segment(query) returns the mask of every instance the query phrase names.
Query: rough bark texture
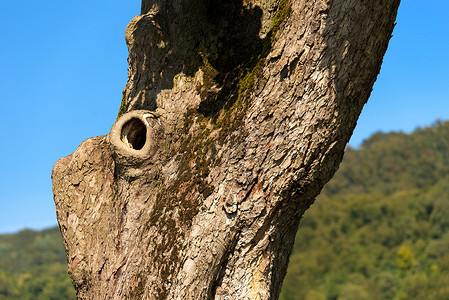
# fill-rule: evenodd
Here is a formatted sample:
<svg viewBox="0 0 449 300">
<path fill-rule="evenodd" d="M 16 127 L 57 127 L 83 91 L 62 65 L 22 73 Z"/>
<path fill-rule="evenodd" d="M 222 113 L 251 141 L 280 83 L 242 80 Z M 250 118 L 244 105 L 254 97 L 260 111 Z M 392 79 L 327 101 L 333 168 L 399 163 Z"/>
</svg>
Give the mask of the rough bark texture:
<svg viewBox="0 0 449 300">
<path fill-rule="evenodd" d="M 129 75 L 118 119 L 108 135 L 85 140 L 73 154 L 57 161 L 52 174 L 57 215 L 66 248 L 70 274 L 80 299 L 277 299 L 300 218 L 338 167 L 361 110 L 368 98 L 377 75 L 393 29 L 399 0 L 243 0 L 142 0 L 142 13 L 131 21 L 126 31 L 126 38 L 129 49 Z"/>
</svg>

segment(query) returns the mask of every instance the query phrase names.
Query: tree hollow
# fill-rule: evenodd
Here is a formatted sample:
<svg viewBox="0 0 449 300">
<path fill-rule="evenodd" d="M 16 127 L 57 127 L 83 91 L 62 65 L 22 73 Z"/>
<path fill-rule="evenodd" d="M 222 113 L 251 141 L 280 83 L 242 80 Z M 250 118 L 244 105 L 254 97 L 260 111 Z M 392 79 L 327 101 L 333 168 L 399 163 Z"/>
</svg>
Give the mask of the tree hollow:
<svg viewBox="0 0 449 300">
<path fill-rule="evenodd" d="M 132 118 L 124 124 L 121 130 L 121 141 L 125 143 L 129 147 L 136 150 L 141 150 L 145 146 L 146 140 L 147 130 L 145 125 L 140 119 L 136 118 Z"/>
</svg>

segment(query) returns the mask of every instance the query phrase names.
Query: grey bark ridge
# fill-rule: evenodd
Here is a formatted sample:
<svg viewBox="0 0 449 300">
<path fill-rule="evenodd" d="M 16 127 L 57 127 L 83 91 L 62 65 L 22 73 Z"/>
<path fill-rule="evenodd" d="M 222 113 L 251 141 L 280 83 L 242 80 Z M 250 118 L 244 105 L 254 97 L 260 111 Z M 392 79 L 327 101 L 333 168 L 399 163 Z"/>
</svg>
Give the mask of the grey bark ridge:
<svg viewBox="0 0 449 300">
<path fill-rule="evenodd" d="M 120 115 L 109 134 L 84 141 L 73 154 L 59 160 L 52 171 L 53 188 L 58 220 L 66 249 L 69 271 L 79 299 L 277 299 L 287 267 L 296 231 L 302 215 L 337 169 L 363 106 L 367 100 L 377 76 L 394 26 L 399 0 L 234 1 L 180 0 L 142 0 L 142 14 L 130 21 L 125 34 L 129 51 L 129 73 Z"/>
</svg>

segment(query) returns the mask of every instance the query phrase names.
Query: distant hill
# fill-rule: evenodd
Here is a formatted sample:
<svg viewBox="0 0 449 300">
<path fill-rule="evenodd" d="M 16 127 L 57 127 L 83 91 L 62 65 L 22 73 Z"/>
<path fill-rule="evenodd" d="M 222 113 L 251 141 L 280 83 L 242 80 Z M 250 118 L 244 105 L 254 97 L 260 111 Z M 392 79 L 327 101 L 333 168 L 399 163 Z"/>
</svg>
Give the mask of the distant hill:
<svg viewBox="0 0 449 300">
<path fill-rule="evenodd" d="M 338 195 L 358 194 L 365 193 L 385 195 L 408 189 L 431 187 L 449 174 L 449 122 L 438 122 L 433 126 L 419 129 L 408 135 L 400 132 L 388 133 L 376 133 L 363 142 L 360 149 L 348 148 L 345 154 L 344 160 L 335 176 L 325 187 L 322 194 L 327 196 Z"/>
<path fill-rule="evenodd" d="M 300 225 L 281 296 L 282 300 L 303 299 L 307 300 L 424 299 L 449 300 L 449 122 L 438 122 L 433 126 L 417 130 L 411 134 L 395 133 L 377 133 L 364 142 L 360 149 L 347 149 L 343 163 L 334 178 L 328 183 L 316 202 L 306 213 Z M 67 272 L 64 250 L 58 227 L 38 232 L 26 230 L 10 235 L 0 235 L 0 299 L 76 299 Z"/>
<path fill-rule="evenodd" d="M 305 215 L 300 225 L 281 296 L 282 300 L 304 299 L 308 300 L 331 299 L 345 300 L 384 299 L 449 299 L 449 122 L 438 122 L 435 126 L 419 129 L 409 135 L 401 133 L 376 134 L 364 142 L 360 149 L 348 149 L 340 169 Z"/>
<path fill-rule="evenodd" d="M 37 300 L 48 300 L 75 299 L 75 292 L 67 273 L 67 268 L 65 254 L 61 236 L 58 227 L 40 231 L 24 230 L 14 234 L 0 235 L 0 300 L 6 299 Z"/>
</svg>

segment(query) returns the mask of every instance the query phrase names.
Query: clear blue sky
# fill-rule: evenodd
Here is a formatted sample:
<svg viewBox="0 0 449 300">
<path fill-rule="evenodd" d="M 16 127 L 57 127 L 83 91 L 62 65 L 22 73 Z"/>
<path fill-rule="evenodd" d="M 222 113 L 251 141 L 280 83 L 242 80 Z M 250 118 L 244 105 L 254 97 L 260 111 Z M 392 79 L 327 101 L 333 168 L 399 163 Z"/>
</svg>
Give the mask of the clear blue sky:
<svg viewBox="0 0 449 300">
<path fill-rule="evenodd" d="M 124 38 L 124 31 L 128 22 L 140 12 L 140 0 L 57 1 L 53 0 L 0 0 L 0 25 L 2 29 L 0 53 L 0 82 L 2 107 L 0 152 L 0 233 L 14 232 L 23 228 L 40 229 L 56 225 L 56 221 L 50 177 L 52 168 L 56 160 L 73 152 L 82 141 L 93 136 L 107 134 L 116 117 L 127 75 L 127 50 Z M 376 131 L 411 131 L 417 127 L 431 125 L 436 119 L 449 120 L 449 22 L 447 16 L 449 1 L 445 0 L 404 0 L 400 8 L 396 27 L 379 76 L 370 99 L 364 109 L 350 144 L 355 147 Z"/>
</svg>

